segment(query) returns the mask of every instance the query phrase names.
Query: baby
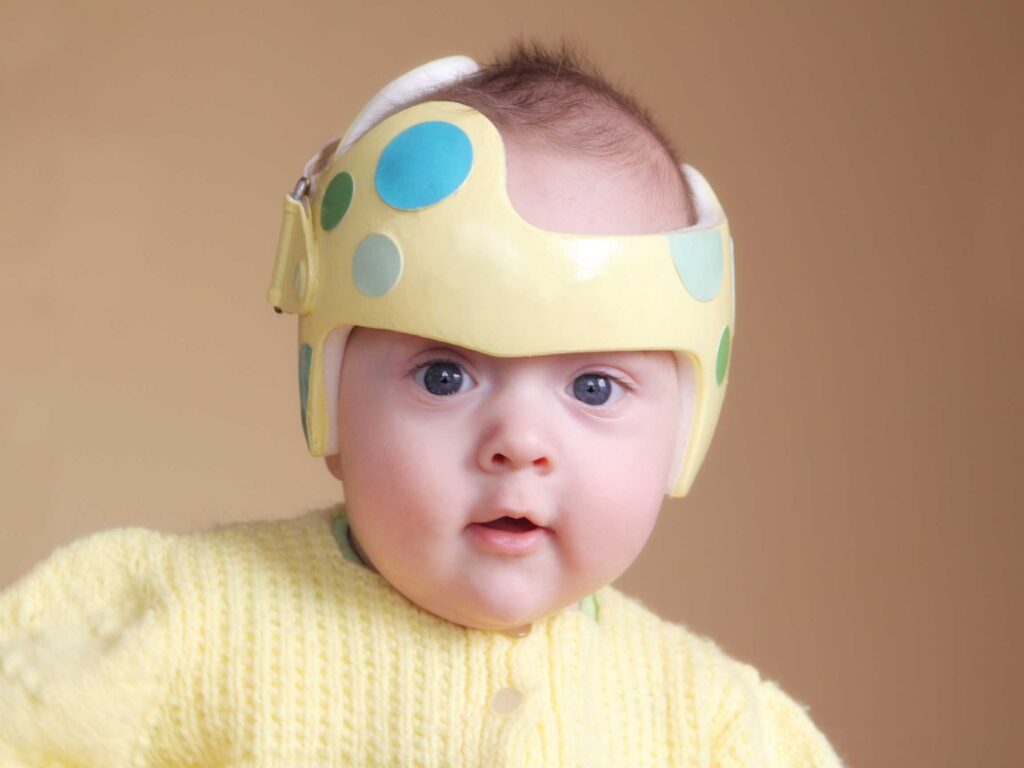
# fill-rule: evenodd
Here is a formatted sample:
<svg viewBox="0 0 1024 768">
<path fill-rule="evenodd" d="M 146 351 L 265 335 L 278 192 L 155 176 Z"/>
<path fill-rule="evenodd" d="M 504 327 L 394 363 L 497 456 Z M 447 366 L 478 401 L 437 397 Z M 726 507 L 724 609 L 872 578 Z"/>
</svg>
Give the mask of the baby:
<svg viewBox="0 0 1024 768">
<path fill-rule="evenodd" d="M 713 642 L 662 620 L 609 586 L 634 560 L 651 533 L 665 494 L 685 496 L 707 449 L 725 391 L 734 314 L 732 246 L 724 216 L 706 180 L 677 160 L 644 111 L 567 53 L 522 47 L 484 69 L 462 56 L 432 62 L 392 82 L 364 109 L 345 136 L 322 149 L 288 198 L 269 299 L 278 311 L 298 314 L 301 416 L 308 447 L 344 485 L 345 504 L 289 520 L 256 522 L 181 535 L 132 528 L 102 532 L 63 548 L 0 597 L 0 766 L 838 766 L 838 757 L 798 704 L 749 666 L 728 658 Z"/>
</svg>

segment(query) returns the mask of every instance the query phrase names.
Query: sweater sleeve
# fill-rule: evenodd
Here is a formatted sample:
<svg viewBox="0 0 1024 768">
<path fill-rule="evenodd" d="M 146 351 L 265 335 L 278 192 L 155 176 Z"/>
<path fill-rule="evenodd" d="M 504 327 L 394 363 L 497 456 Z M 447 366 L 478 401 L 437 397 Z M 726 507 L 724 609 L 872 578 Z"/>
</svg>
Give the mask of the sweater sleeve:
<svg viewBox="0 0 1024 768">
<path fill-rule="evenodd" d="M 59 549 L 0 595 L 0 765 L 21 768 L 29 766 L 74 765 L 82 768 L 144 764 L 152 724 L 171 685 L 177 657 L 170 584 L 172 576 L 167 553 L 171 535 L 142 529 L 117 529 L 94 534 Z"/>
<path fill-rule="evenodd" d="M 826 738 L 813 723 L 806 710 L 773 682 L 762 679 L 754 667 L 736 661 L 728 706 L 724 707 L 714 742 L 712 765 L 716 768 L 842 768 L 842 762 Z"/>
</svg>

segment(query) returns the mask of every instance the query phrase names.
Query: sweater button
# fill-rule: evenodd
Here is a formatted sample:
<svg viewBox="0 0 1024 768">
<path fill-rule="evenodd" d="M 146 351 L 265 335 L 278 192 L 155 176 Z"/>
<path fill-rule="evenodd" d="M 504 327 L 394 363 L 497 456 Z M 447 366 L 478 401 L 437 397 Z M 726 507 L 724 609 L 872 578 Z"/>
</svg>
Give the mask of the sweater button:
<svg viewBox="0 0 1024 768">
<path fill-rule="evenodd" d="M 524 700 L 524 695 L 522 691 L 514 687 L 506 687 L 494 693 L 490 701 L 490 708 L 493 713 L 500 716 L 509 715 L 521 706 Z"/>
</svg>

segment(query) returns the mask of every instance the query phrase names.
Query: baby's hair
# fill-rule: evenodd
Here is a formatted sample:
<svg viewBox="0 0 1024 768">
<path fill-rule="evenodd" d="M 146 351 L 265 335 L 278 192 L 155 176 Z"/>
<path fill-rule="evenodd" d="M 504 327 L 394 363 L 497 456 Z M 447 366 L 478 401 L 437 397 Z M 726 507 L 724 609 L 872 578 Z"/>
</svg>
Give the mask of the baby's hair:
<svg viewBox="0 0 1024 768">
<path fill-rule="evenodd" d="M 422 96 L 396 110 L 427 101 L 453 101 L 469 106 L 485 115 L 505 134 L 608 161 L 641 174 L 640 181 L 660 190 L 670 190 L 682 195 L 689 225 L 695 220 L 692 192 L 680 170 L 678 155 L 649 113 L 628 93 L 612 84 L 582 52 L 564 39 L 550 49 L 536 41 L 517 40 L 512 43 L 508 52 L 498 56 L 475 73 Z"/>
<path fill-rule="evenodd" d="M 636 174 L 636 187 L 652 189 L 656 194 L 678 196 L 685 218 L 684 227 L 697 221 L 692 190 L 681 170 L 679 156 L 648 112 L 628 93 L 612 84 L 583 53 L 565 39 L 550 49 L 537 41 L 515 40 L 506 53 L 481 66 L 479 71 L 393 107 L 382 119 L 416 104 L 432 101 L 450 101 L 464 104 L 487 116 L 503 134 L 530 143 L 543 144 L 592 157 Z M 326 164 L 339 143 L 335 140 L 325 147 L 311 166 L 316 172 Z"/>
</svg>

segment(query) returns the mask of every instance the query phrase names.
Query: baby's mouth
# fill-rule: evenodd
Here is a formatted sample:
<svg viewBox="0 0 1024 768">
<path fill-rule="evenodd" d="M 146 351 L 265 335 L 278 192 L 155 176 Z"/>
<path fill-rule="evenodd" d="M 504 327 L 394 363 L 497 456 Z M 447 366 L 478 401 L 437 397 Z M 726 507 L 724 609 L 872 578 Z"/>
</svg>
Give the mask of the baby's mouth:
<svg viewBox="0 0 1024 768">
<path fill-rule="evenodd" d="M 515 518 L 508 516 L 504 516 L 480 525 L 496 530 L 518 533 L 528 532 L 537 528 L 537 526 L 525 517 Z"/>
<path fill-rule="evenodd" d="M 501 557 L 513 558 L 530 555 L 538 551 L 555 534 L 551 529 L 537 524 L 524 515 L 504 515 L 485 522 L 472 523 L 466 528 L 469 535 L 482 552 Z"/>
</svg>

